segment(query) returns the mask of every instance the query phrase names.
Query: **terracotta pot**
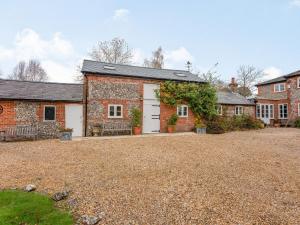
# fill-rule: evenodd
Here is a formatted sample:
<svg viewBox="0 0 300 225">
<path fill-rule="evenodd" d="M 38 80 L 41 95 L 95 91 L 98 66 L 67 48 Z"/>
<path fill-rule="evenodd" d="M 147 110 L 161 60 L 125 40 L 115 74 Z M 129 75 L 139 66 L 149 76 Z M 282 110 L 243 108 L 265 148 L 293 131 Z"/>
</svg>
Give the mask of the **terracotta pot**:
<svg viewBox="0 0 300 225">
<path fill-rule="evenodd" d="M 133 130 L 134 135 L 141 135 L 141 127 L 134 127 Z"/>
<path fill-rule="evenodd" d="M 175 126 L 173 125 L 168 125 L 167 129 L 168 133 L 174 133 L 175 131 Z"/>
</svg>

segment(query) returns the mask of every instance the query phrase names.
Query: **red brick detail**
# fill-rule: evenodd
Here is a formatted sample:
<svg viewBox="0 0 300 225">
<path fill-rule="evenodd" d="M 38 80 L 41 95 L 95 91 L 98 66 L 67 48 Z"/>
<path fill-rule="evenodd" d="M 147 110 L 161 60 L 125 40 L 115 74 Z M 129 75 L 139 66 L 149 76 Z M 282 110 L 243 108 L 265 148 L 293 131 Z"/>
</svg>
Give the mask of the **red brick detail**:
<svg viewBox="0 0 300 225">
<path fill-rule="evenodd" d="M 7 127 L 16 125 L 16 117 L 15 106 L 15 102 L 13 101 L 0 101 L 0 105 L 3 107 L 3 111 L 1 115 L 0 113 L 0 130 L 3 129 L 7 128 Z"/>
</svg>

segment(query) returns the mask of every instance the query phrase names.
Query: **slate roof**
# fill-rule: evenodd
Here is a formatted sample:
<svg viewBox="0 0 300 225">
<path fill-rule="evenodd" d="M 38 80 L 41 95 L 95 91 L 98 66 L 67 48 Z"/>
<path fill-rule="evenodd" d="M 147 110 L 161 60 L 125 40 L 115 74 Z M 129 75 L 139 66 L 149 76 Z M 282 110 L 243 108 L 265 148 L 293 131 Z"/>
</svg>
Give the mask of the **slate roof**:
<svg viewBox="0 0 300 225">
<path fill-rule="evenodd" d="M 286 81 L 287 78 L 295 76 L 300 76 L 300 70 L 296 71 L 292 73 L 282 76 L 269 80 L 259 83 L 255 86 L 257 86 L 269 84 L 280 82 L 282 82 Z"/>
<path fill-rule="evenodd" d="M 221 104 L 238 105 L 253 105 L 255 104 L 241 95 L 237 93 L 235 93 L 228 91 L 218 91 L 217 94 L 217 99 L 218 97 L 217 103 Z"/>
<path fill-rule="evenodd" d="M 83 97 L 83 86 L 80 84 L 53 83 L 49 82 L 38 82 L 24 81 L 8 80 L 0 79 L 0 99 L 29 100 L 36 100 L 59 101 L 68 101 L 77 102 L 82 101 Z"/>
<path fill-rule="evenodd" d="M 117 64 L 94 61 L 88 60 L 84 60 L 82 68 L 82 73 L 91 73 L 105 75 L 121 76 L 134 77 L 150 79 L 167 80 L 195 82 L 204 83 L 202 82 L 206 82 L 200 78 L 196 75 L 188 71 L 182 70 L 159 69 L 144 67 Z"/>
</svg>

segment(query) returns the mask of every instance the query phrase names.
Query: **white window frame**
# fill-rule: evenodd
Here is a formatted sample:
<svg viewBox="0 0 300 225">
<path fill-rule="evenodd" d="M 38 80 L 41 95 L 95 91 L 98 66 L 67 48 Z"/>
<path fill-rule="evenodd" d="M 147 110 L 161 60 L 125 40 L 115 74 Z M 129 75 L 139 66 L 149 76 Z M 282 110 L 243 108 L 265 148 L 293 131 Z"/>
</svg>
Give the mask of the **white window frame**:
<svg viewBox="0 0 300 225">
<path fill-rule="evenodd" d="M 298 77 L 297 80 L 297 88 L 300 88 L 300 77 Z"/>
<path fill-rule="evenodd" d="M 286 84 L 284 83 L 276 83 L 278 84 L 274 84 L 274 92 L 276 92 L 277 93 L 286 91 Z M 282 90 L 279 88 L 277 92 L 276 87 L 277 86 L 281 87 L 279 86 L 283 85 L 283 90 Z"/>
<path fill-rule="evenodd" d="M 281 119 L 288 119 L 288 104 L 286 103 L 282 104 L 279 104 L 278 107 L 278 118 Z M 286 118 L 282 117 L 281 118 L 281 114 L 280 107 L 283 106 L 286 105 L 287 107 L 286 106 L 287 110 L 287 117 Z"/>
<path fill-rule="evenodd" d="M 300 103 L 298 103 L 298 116 L 300 116 Z"/>
<path fill-rule="evenodd" d="M 244 113 L 244 107 L 242 106 L 235 106 L 235 110 L 234 114 L 238 116 L 241 115 L 245 114 Z M 237 112 L 238 110 L 238 114 Z"/>
<path fill-rule="evenodd" d="M 46 122 L 53 122 L 54 121 L 55 123 L 56 119 L 56 106 L 54 105 L 44 105 L 43 116 L 43 121 Z M 53 107 L 54 109 L 54 120 L 46 120 L 45 115 L 45 111 L 46 107 Z"/>
<path fill-rule="evenodd" d="M 269 112 L 270 119 L 274 119 L 274 104 L 269 104 Z M 272 105 L 272 115 L 270 112 L 271 112 L 270 108 L 271 108 Z"/>
<path fill-rule="evenodd" d="M 188 116 L 188 108 L 189 110 L 188 105 L 178 105 L 177 108 L 177 113 L 178 117 L 180 117 L 187 118 Z M 179 111 L 184 112 L 183 108 L 186 108 L 187 110 L 186 111 L 186 115 L 179 115 Z"/>
<path fill-rule="evenodd" d="M 123 105 L 119 104 L 109 104 L 108 107 L 108 118 L 123 118 Z M 117 116 L 117 107 L 121 106 L 119 107 L 121 107 L 121 116 Z M 114 107 L 114 114 L 112 117 L 110 114 L 110 107 Z"/>
<path fill-rule="evenodd" d="M 222 105 L 217 105 L 217 114 L 219 115 L 223 115 L 223 109 Z M 220 110 L 219 111 L 219 109 L 220 109 Z"/>
<path fill-rule="evenodd" d="M 261 106 L 262 105 L 258 104 L 256 106 L 256 118 L 261 118 Z M 259 116 L 258 113 L 258 108 L 259 110 Z"/>
</svg>

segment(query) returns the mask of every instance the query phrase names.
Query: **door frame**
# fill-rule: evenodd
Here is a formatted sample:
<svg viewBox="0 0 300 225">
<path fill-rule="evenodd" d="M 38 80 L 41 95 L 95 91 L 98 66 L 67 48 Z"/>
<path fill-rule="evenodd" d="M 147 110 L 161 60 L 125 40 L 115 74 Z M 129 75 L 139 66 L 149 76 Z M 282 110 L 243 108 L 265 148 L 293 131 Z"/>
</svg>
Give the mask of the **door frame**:
<svg viewBox="0 0 300 225">
<path fill-rule="evenodd" d="M 81 137 L 84 136 L 83 123 L 83 105 L 81 104 L 77 104 L 73 103 L 75 104 L 65 104 L 65 124 L 66 128 L 70 128 L 74 129 L 74 127 L 67 127 L 67 120 L 68 112 L 67 114 L 68 107 L 77 106 L 81 108 L 81 113 L 80 117 L 81 115 L 80 122 L 81 120 L 80 132 L 81 136 L 77 136 L 77 137 Z"/>
</svg>

